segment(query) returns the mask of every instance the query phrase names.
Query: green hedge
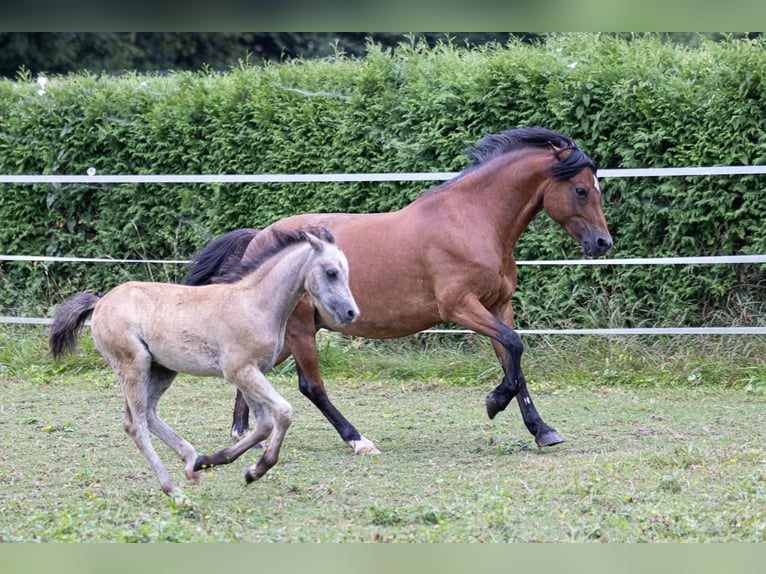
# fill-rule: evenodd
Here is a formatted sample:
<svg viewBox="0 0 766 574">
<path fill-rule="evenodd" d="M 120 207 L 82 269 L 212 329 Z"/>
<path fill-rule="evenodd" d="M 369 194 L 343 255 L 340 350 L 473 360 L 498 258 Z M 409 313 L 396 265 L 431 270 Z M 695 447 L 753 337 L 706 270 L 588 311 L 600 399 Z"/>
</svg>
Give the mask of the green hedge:
<svg viewBox="0 0 766 574">
<path fill-rule="evenodd" d="M 100 77 L 82 74 L 50 78 L 42 95 L 34 77 L 0 82 L 0 174 L 83 174 L 92 165 L 99 174 L 296 173 L 456 171 L 465 167 L 464 147 L 486 133 L 526 125 L 543 125 L 572 136 L 604 168 L 759 164 L 766 162 L 766 46 L 763 41 L 729 40 L 686 49 L 648 36 L 630 40 L 595 34 L 563 34 L 536 46 L 520 43 L 471 49 L 445 44 L 433 48 L 414 42 L 389 51 L 371 43 L 363 60 L 343 57 L 254 66 L 246 62 L 224 74 L 210 72 Z M 318 211 L 388 211 L 405 205 L 430 186 L 422 182 L 388 183 L 151 185 L 0 185 L 0 252 L 10 254 L 147 258 L 187 258 L 218 234 L 240 226 L 262 226 L 292 213 Z M 766 278 L 764 265 L 522 268 L 515 302 L 520 326 L 700 325 L 762 322 Z M 615 242 L 609 256 L 620 257 L 766 253 L 764 176 L 604 179 L 604 208 Z M 49 312 L 66 296 L 83 289 L 105 290 L 131 277 L 181 281 L 186 269 L 176 266 L 2 262 L 0 266 L 0 314 Z M 518 244 L 517 259 L 579 258 L 578 246 L 544 215 L 536 219 Z"/>
</svg>

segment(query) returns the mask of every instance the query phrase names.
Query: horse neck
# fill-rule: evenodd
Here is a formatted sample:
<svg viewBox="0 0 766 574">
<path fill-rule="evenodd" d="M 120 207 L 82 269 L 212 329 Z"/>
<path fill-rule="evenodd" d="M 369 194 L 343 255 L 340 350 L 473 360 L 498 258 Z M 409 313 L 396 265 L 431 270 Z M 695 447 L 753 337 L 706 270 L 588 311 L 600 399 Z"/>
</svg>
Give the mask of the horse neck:
<svg viewBox="0 0 766 574">
<path fill-rule="evenodd" d="M 539 150 L 507 153 L 490 161 L 486 165 L 466 174 L 464 184 L 470 190 L 462 190 L 473 194 L 471 209 L 479 217 L 478 225 L 493 225 L 499 239 L 507 256 L 511 254 L 521 234 L 543 207 L 543 191 L 547 177 L 545 170 L 550 166 L 551 160 L 547 154 L 541 154 Z"/>
<path fill-rule="evenodd" d="M 236 284 L 242 292 L 256 292 L 258 297 L 268 302 L 267 306 L 286 321 L 288 317 L 305 291 L 304 280 L 315 250 L 307 243 L 300 243 L 293 246 L 286 247 L 284 251 L 279 253 L 263 262 L 258 268 L 249 273 Z"/>
</svg>

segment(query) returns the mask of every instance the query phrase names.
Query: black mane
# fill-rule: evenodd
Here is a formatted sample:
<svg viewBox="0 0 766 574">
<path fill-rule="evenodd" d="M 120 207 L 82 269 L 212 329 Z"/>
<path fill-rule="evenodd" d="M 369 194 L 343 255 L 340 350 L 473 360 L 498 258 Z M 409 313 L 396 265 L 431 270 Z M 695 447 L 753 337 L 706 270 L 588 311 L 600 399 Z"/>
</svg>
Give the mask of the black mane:
<svg viewBox="0 0 766 574">
<path fill-rule="evenodd" d="M 259 243 L 256 251 L 248 255 L 246 259 L 235 256 L 230 257 L 222 267 L 220 273 L 212 280 L 216 283 L 235 283 L 259 267 L 266 261 L 288 247 L 308 240 L 307 232 L 329 243 L 335 243 L 335 238 L 328 228 L 317 226 L 309 226 L 291 231 L 286 231 L 275 228 L 259 232 L 254 240 Z M 265 239 L 262 234 L 269 234 Z"/>
<path fill-rule="evenodd" d="M 540 127 L 525 127 L 527 128 L 511 129 L 503 131 L 498 134 L 485 134 L 478 143 L 468 146 L 465 153 L 471 162 L 464 173 L 472 170 L 488 161 L 506 153 L 527 147 L 546 148 L 556 147 L 561 151 L 556 155 L 560 161 L 552 166 L 551 174 L 557 179 L 563 180 L 571 178 L 585 168 L 591 168 L 595 173 L 597 169 L 597 163 L 583 152 L 572 139 L 558 132 Z M 566 150 L 572 151 L 564 157 L 561 152 Z"/>
</svg>

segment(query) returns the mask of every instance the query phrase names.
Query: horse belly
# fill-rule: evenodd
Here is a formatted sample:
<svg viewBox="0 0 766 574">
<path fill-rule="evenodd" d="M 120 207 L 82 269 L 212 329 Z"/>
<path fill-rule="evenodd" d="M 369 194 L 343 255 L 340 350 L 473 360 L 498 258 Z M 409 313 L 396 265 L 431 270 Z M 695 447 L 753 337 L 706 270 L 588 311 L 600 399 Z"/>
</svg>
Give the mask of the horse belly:
<svg viewBox="0 0 766 574">
<path fill-rule="evenodd" d="M 154 362 L 174 371 L 199 376 L 221 376 L 220 353 L 217 348 L 204 345 L 193 345 L 175 344 L 171 347 L 155 344 L 149 346 L 149 351 Z"/>
</svg>

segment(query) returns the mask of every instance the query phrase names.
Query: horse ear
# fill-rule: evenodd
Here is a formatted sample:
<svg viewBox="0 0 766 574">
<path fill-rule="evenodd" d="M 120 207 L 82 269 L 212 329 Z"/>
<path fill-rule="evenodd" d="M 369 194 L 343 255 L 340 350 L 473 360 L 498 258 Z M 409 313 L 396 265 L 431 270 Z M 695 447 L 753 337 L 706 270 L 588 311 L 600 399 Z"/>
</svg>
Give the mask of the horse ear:
<svg viewBox="0 0 766 574">
<path fill-rule="evenodd" d="M 561 147 L 555 145 L 549 141 L 548 143 L 554 154 L 557 160 L 562 161 L 566 159 L 576 147 L 574 144 Z M 568 151 L 570 153 L 564 153 Z"/>
<path fill-rule="evenodd" d="M 558 147 L 551 142 L 549 140 L 548 144 L 553 152 L 557 159 L 559 159 L 559 155 L 563 150 L 565 148 Z"/>
<path fill-rule="evenodd" d="M 317 252 L 321 252 L 324 246 L 322 240 L 316 236 L 309 232 L 305 231 L 304 230 L 303 234 L 305 238 L 312 246 Z"/>
</svg>

